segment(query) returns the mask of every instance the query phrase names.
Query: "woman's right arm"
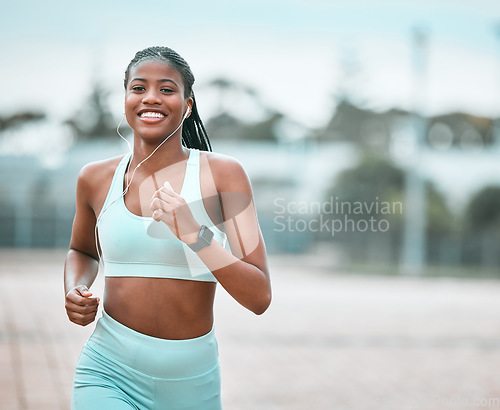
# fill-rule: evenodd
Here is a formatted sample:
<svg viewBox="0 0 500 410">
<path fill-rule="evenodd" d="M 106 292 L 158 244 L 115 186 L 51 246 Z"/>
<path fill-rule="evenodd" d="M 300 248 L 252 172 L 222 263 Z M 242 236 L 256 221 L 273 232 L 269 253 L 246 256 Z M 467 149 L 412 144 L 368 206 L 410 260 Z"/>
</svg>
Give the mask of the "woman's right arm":
<svg viewBox="0 0 500 410">
<path fill-rule="evenodd" d="M 65 308 L 70 321 L 81 326 L 85 326 L 94 321 L 99 303 L 99 298 L 92 298 L 92 293 L 88 291 L 98 274 L 99 257 L 96 249 L 95 230 L 96 218 L 94 210 L 91 205 L 91 195 L 96 193 L 91 184 L 94 165 L 86 165 L 79 173 L 76 192 L 76 212 L 74 220 L 69 248 L 65 262 L 64 271 Z"/>
</svg>

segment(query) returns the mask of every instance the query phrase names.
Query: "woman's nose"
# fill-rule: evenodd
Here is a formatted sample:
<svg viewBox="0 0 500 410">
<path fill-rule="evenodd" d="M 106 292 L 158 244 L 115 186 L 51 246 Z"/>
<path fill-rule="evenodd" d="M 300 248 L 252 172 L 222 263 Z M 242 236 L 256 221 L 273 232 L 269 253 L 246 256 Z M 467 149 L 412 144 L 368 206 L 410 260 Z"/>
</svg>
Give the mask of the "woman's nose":
<svg viewBox="0 0 500 410">
<path fill-rule="evenodd" d="M 143 103 L 148 104 L 157 104 L 161 103 L 161 99 L 159 97 L 158 93 L 154 90 L 148 90 L 143 96 Z"/>
</svg>

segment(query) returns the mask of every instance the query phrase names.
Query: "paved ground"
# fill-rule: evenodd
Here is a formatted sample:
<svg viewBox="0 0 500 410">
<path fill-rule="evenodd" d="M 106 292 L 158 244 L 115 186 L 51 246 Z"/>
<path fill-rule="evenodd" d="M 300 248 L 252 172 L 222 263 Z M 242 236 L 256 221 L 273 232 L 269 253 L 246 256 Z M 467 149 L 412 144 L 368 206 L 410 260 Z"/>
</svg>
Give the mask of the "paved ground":
<svg viewBox="0 0 500 410">
<path fill-rule="evenodd" d="M 314 267 L 310 258 L 273 257 L 270 262 L 273 278 L 274 299 L 271 308 L 262 316 L 256 316 L 242 308 L 229 298 L 223 289 L 218 290 L 216 309 L 216 327 L 222 364 L 224 405 L 226 410 L 323 409 L 433 409 L 500 408 L 500 281 L 373 277 L 341 274 Z M 62 270 L 64 251 L 8 251 L 2 250 L 0 257 L 0 410 L 68 410 L 74 367 L 82 345 L 93 330 L 93 324 L 84 329 L 68 322 L 63 306 Z M 96 285 L 96 294 L 102 294 L 102 277 Z"/>
</svg>

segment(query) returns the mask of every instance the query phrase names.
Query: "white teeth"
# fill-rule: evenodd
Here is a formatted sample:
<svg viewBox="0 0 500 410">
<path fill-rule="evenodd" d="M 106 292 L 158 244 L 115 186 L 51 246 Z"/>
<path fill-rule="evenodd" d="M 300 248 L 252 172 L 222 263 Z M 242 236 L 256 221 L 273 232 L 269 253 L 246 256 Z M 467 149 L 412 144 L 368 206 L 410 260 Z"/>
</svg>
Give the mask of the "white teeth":
<svg viewBox="0 0 500 410">
<path fill-rule="evenodd" d="M 164 116 L 163 114 L 156 112 L 144 112 L 139 116 L 142 118 L 163 118 Z"/>
</svg>

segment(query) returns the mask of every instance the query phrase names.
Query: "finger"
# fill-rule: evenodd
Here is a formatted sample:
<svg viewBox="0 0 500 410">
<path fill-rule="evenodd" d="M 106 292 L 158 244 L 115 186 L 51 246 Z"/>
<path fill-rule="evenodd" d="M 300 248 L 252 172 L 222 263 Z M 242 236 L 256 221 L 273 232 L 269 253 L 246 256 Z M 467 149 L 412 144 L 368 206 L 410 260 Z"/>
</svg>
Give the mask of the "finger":
<svg viewBox="0 0 500 410">
<path fill-rule="evenodd" d="M 96 305 L 94 306 L 80 306 L 73 310 L 71 311 L 85 316 L 89 315 L 94 317 L 98 310 L 98 306 Z"/>
<path fill-rule="evenodd" d="M 77 314 L 82 315 L 95 315 L 97 312 L 99 307 L 98 305 L 88 306 L 81 306 L 73 304 L 66 304 L 65 308 L 67 313 L 70 317 L 73 315 Z"/>
<path fill-rule="evenodd" d="M 67 311 L 68 317 L 72 319 L 81 320 L 85 320 L 90 319 L 95 317 L 97 313 L 97 310 L 92 311 L 88 312 L 83 312 L 73 311 L 69 310 L 71 311 Z"/>
<path fill-rule="evenodd" d="M 67 303 L 65 307 L 68 312 L 78 313 L 83 315 L 97 312 L 98 308 L 98 305 L 90 305 L 80 306 L 75 304 L 69 303 Z"/>
<path fill-rule="evenodd" d="M 157 221 L 160 221 L 163 215 L 164 215 L 164 211 L 161 209 L 157 209 L 153 211 L 152 218 Z"/>
<path fill-rule="evenodd" d="M 158 192 L 154 194 L 151 201 L 150 208 L 152 210 L 159 208 L 161 208 L 161 198 Z"/>
<path fill-rule="evenodd" d="M 156 191 L 154 197 L 160 198 L 162 200 L 166 202 L 171 202 L 177 198 L 178 196 L 174 191 L 163 188 L 159 189 L 161 190 Z"/>
<path fill-rule="evenodd" d="M 96 297 L 95 298 L 91 297 L 91 293 L 87 294 L 89 295 L 83 296 L 79 293 L 77 289 L 73 289 L 72 291 L 68 292 L 67 296 L 66 294 L 66 299 L 71 301 L 74 303 L 82 304 L 86 304 L 91 303 L 91 304 L 99 302 L 100 298 Z"/>
<path fill-rule="evenodd" d="M 100 298 L 98 297 L 94 297 L 90 298 L 83 298 L 83 300 L 82 301 L 84 306 L 94 306 L 99 304 L 100 300 Z"/>
<path fill-rule="evenodd" d="M 168 190 L 169 190 L 175 194 L 177 193 L 173 190 L 173 189 L 170 183 L 168 182 L 170 181 L 165 181 L 163 186 Z"/>
<path fill-rule="evenodd" d="M 80 295 L 85 296 L 87 297 L 92 295 L 92 294 L 89 290 L 86 285 L 78 285 L 75 289 Z"/>
<path fill-rule="evenodd" d="M 155 191 L 155 195 L 162 193 L 172 196 L 173 196 L 177 195 L 175 191 L 174 191 L 169 183 L 167 183 L 165 184 Z"/>
<path fill-rule="evenodd" d="M 166 213 L 171 212 L 176 206 L 176 204 L 172 198 L 167 198 L 169 199 L 165 201 L 163 197 L 154 197 L 150 205 L 150 210 L 154 212 L 155 210 L 160 209 Z"/>
<path fill-rule="evenodd" d="M 166 204 L 160 198 L 156 197 L 151 201 L 150 208 L 150 209 L 153 213 L 157 210 L 161 210 L 164 211 L 164 207 Z"/>
<path fill-rule="evenodd" d="M 85 326 L 94 321 L 96 315 L 95 314 L 87 315 L 78 313 L 74 313 L 70 316 L 70 320 L 75 323 L 80 325 Z"/>
<path fill-rule="evenodd" d="M 180 196 L 179 194 L 175 192 L 168 181 L 166 181 L 164 185 L 160 189 L 156 191 L 159 194 L 163 194 L 169 197 L 174 198 L 179 198 Z"/>
<path fill-rule="evenodd" d="M 74 292 L 70 292 L 65 299 L 77 305 L 83 306 L 86 305 L 94 305 L 99 303 L 100 299 L 99 297 L 90 297 L 80 296 L 76 291 Z"/>
</svg>

